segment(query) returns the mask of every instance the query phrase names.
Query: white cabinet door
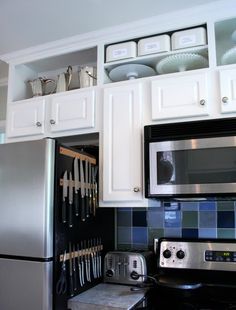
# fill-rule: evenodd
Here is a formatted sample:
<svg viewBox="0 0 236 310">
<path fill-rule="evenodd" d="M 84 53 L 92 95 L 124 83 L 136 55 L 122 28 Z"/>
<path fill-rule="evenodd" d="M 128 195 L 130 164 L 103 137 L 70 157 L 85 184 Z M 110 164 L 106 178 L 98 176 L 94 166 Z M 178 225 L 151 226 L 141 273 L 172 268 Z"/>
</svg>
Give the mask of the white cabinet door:
<svg viewBox="0 0 236 310">
<path fill-rule="evenodd" d="M 142 167 L 141 120 L 142 94 L 141 83 L 128 85 L 104 88 L 103 140 L 103 201 L 135 201 L 143 199 L 142 191 Z"/>
<path fill-rule="evenodd" d="M 152 115 L 152 120 L 158 120 L 162 119 L 188 117 L 193 116 L 208 115 L 208 90 L 207 81 L 208 79 L 207 72 L 203 72 L 199 73 L 196 73 L 184 75 L 174 74 L 167 77 L 162 76 L 157 78 L 151 82 L 151 93 Z"/>
<path fill-rule="evenodd" d="M 51 101 L 51 116 L 49 120 L 50 126 L 50 130 L 53 132 L 71 130 L 75 129 L 90 128 L 94 127 L 94 121 L 95 117 L 94 113 L 95 99 L 95 90 L 84 90 L 80 89 L 69 93 L 59 94 L 52 96 Z"/>
<path fill-rule="evenodd" d="M 221 103 L 221 112 L 224 113 L 232 112 L 236 112 L 236 68 L 230 69 L 222 69 L 219 73 L 220 83 Z"/>
<path fill-rule="evenodd" d="M 35 135 L 44 135 L 44 124 L 45 106 L 45 102 L 44 98 L 35 98 L 31 100 L 20 101 L 16 103 L 12 103 L 8 105 L 7 118 L 7 137 L 15 137 Z"/>
</svg>

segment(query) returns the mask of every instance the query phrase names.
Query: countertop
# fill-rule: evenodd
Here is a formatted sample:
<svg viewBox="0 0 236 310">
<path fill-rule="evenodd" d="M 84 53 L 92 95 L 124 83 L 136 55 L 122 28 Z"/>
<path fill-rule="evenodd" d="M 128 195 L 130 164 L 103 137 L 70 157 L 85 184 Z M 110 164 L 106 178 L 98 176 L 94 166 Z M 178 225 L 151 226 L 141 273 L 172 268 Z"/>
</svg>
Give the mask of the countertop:
<svg viewBox="0 0 236 310">
<path fill-rule="evenodd" d="M 144 298 L 145 294 L 145 290 L 135 291 L 130 290 L 131 286 L 113 284 L 109 284 L 101 283 L 90 289 L 68 300 L 68 309 L 75 310 L 119 310 L 123 309 L 128 310 L 137 304 Z"/>
</svg>

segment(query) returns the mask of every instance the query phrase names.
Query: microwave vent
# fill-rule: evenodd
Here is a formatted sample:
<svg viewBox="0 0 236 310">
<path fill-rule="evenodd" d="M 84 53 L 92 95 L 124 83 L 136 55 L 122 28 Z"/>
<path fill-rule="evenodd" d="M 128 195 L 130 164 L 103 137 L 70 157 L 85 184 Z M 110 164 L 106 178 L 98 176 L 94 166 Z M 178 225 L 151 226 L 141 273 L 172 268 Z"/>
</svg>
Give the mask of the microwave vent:
<svg viewBox="0 0 236 310">
<path fill-rule="evenodd" d="M 225 119 L 218 119 L 208 120 L 176 123 L 146 126 L 145 134 L 145 138 L 151 142 L 153 138 L 156 141 L 173 140 L 195 138 L 217 137 L 224 136 L 229 136 L 236 135 L 236 118 L 229 118 Z"/>
</svg>

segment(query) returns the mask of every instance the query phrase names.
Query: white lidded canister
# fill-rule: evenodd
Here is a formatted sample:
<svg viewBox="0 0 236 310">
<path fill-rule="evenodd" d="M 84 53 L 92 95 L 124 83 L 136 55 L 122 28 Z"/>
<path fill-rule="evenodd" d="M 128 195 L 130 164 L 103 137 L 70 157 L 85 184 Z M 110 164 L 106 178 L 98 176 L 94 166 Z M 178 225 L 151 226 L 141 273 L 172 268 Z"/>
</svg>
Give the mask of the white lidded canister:
<svg viewBox="0 0 236 310">
<path fill-rule="evenodd" d="M 106 62 L 116 61 L 119 60 L 128 58 L 132 58 L 137 56 L 137 46 L 136 42 L 132 41 L 128 41 L 130 42 L 118 43 L 120 44 L 109 45 L 106 49 Z"/>
<path fill-rule="evenodd" d="M 162 35 L 161 35 L 150 37 L 151 38 L 146 38 L 139 40 L 138 45 L 138 56 L 141 56 L 156 53 L 166 52 L 170 51 L 170 36 L 166 34 Z"/>
<path fill-rule="evenodd" d="M 207 40 L 206 29 L 203 27 L 198 27 L 196 28 L 174 32 L 171 37 L 172 50 L 182 49 L 185 48 L 203 45 L 207 44 Z"/>
</svg>

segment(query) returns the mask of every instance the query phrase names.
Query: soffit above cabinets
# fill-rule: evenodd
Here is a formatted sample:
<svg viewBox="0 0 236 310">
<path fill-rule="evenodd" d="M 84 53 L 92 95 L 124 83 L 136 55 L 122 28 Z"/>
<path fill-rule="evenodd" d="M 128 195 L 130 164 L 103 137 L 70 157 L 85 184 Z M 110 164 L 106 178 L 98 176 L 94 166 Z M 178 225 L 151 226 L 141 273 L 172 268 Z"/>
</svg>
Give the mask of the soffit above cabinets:
<svg viewBox="0 0 236 310">
<path fill-rule="evenodd" d="M 72 0 L 68 1 L 60 0 L 54 0 L 50 1 L 44 0 L 39 1 L 33 0 L 30 1 L 26 0 L 17 1 L 13 0 L 1 0 L 0 5 L 0 55 L 39 45 L 105 28 L 135 21 L 151 17 L 197 6 L 208 3 L 222 1 L 220 0 L 181 0 L 177 1 L 173 0 L 160 1 L 152 0 L 128 0 L 88 0 L 84 1 L 80 0 Z"/>
</svg>

